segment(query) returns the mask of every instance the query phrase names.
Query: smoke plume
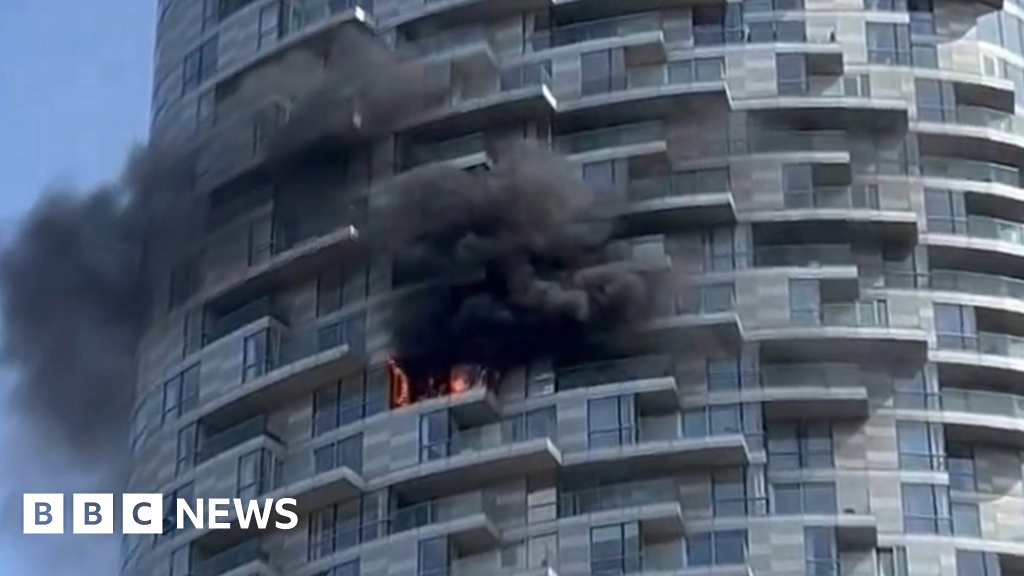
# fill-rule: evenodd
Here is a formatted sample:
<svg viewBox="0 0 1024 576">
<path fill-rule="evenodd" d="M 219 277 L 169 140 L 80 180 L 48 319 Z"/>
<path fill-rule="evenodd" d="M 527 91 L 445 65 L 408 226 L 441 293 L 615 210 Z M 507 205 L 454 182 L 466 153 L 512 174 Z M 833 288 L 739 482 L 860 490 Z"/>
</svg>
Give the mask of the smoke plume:
<svg viewBox="0 0 1024 576">
<path fill-rule="evenodd" d="M 443 165 L 425 166 L 398 177 L 382 191 L 390 201 L 368 231 L 367 241 L 374 253 L 390 255 L 400 268 L 418 280 L 443 280 L 398 301 L 391 318 L 392 343 L 405 371 L 415 380 L 446 372 L 455 364 L 479 364 L 501 368 L 540 357 L 573 357 L 613 345 L 615 333 L 634 324 L 644 314 L 647 291 L 645 278 L 613 249 L 613 222 L 591 202 L 592 195 L 566 162 L 534 146 L 524 145 L 507 150 L 492 171 L 470 173 Z"/>
</svg>

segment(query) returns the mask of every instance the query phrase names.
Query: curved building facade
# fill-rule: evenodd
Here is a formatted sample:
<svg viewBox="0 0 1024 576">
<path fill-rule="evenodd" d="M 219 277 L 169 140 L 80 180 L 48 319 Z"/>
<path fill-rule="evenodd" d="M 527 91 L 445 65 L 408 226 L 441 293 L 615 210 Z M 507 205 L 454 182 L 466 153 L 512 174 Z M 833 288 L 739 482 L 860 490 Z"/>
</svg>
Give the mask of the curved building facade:
<svg viewBox="0 0 1024 576">
<path fill-rule="evenodd" d="M 177 530 L 172 514 L 158 537 L 126 536 L 121 574 L 128 576 L 550 576 L 605 575 L 1012 576 L 1024 567 L 1024 123 L 1014 113 L 1024 101 L 1024 4 L 993 0 L 160 0 L 153 105 L 153 139 L 194 143 L 199 151 L 194 188 L 207 204 L 208 232 L 201 249 L 172 269 L 140 349 L 129 490 L 185 498 L 297 498 L 300 525 L 294 530 Z M 655 337 L 649 354 L 570 366 L 543 358 L 483 385 L 468 376 L 437 397 L 411 399 L 387 361 L 386 306 L 396 291 L 417 288 L 391 263 L 351 264 L 351 241 L 374 211 L 366 186 L 426 161 L 486 171 L 501 142 L 536 137 L 569 158 L 585 180 L 622 206 L 633 253 L 658 272 L 652 303 L 660 313 L 640 330 Z M 260 174 L 266 145 L 288 120 L 293 100 L 329 65 L 331 37 L 355 30 L 393 49 L 419 49 L 450 86 L 443 110 L 359 149 L 332 187 L 312 191 L 272 184 Z M 291 75 L 253 92 L 262 72 L 284 63 Z M 316 57 L 307 71 L 285 58 L 299 52 Z"/>
</svg>

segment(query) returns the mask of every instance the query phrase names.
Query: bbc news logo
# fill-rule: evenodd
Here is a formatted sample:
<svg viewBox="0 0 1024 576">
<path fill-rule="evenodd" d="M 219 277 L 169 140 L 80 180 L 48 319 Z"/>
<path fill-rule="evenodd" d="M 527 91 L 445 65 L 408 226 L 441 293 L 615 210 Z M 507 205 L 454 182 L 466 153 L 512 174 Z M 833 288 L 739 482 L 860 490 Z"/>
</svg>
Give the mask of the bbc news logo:
<svg viewBox="0 0 1024 576">
<path fill-rule="evenodd" d="M 258 529 L 267 529 L 273 512 L 289 521 L 274 521 L 274 528 L 285 530 L 295 528 L 299 521 L 294 509 L 297 500 L 290 498 L 262 501 L 221 498 L 196 499 L 194 507 L 181 498 L 176 501 L 175 519 L 177 530 L 185 529 L 186 518 L 197 529 L 204 529 L 204 524 L 213 530 L 231 529 L 233 520 L 244 530 L 254 523 Z M 114 534 L 114 494 L 73 494 L 72 534 Z M 162 494 L 122 494 L 122 534 L 160 534 L 165 533 Z M 24 534 L 64 534 L 64 494 L 24 494 Z"/>
</svg>

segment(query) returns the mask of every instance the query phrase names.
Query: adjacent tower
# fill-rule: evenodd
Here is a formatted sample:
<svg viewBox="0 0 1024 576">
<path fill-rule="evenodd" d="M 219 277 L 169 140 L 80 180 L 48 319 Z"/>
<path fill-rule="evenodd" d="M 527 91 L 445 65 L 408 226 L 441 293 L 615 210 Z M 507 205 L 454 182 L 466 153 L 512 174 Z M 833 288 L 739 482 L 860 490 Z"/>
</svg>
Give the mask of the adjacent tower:
<svg viewBox="0 0 1024 576">
<path fill-rule="evenodd" d="M 682 575 L 833 576 L 1011 576 L 1024 570 L 1024 193 L 1024 123 L 1014 113 L 1024 97 L 1024 7 L 990 0 L 160 0 L 153 101 L 153 138 L 196 147 L 195 191 L 206 203 L 207 231 L 201 247 L 171 271 L 140 349 L 130 490 L 177 497 L 292 497 L 300 503 L 298 530 L 178 530 L 170 513 L 161 536 L 124 539 L 124 576 L 557 576 Z M 426 395 L 412 393 L 388 359 L 386 312 L 389 300 L 420 288 L 416 275 L 391 263 L 352 260 L 352 239 L 374 214 L 371 184 L 427 161 L 486 171 L 502 142 L 537 138 L 568 157 L 597 193 L 621 204 L 634 255 L 657 273 L 656 318 L 641 329 L 659 343 L 647 355 L 572 365 L 544 357 L 501 376 L 500 385 L 468 368 Z M 445 106 L 354 152 L 329 187 L 273 182 L 264 168 L 265 147 L 330 61 L 334 35 L 361 33 L 394 50 L 419 51 L 447 85 Z M 289 81 L 259 82 L 269 70 L 285 68 Z"/>
</svg>

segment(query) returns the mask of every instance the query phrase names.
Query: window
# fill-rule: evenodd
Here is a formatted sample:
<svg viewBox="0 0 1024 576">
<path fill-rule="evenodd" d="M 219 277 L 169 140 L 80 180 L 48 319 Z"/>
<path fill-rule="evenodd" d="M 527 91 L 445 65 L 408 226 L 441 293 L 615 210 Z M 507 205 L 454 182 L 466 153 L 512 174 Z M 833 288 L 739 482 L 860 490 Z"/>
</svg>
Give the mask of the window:
<svg viewBox="0 0 1024 576">
<path fill-rule="evenodd" d="M 316 437 L 330 431 L 385 411 L 387 405 L 388 387 L 385 369 L 381 366 L 369 368 L 363 372 L 344 377 L 335 383 L 323 387 L 313 393 L 313 424 L 312 435 Z"/>
<path fill-rule="evenodd" d="M 938 69 L 938 56 L 936 44 L 919 42 L 914 42 L 911 47 L 912 65 L 917 68 Z"/>
<path fill-rule="evenodd" d="M 425 462 L 445 458 L 450 455 L 451 445 L 451 433 L 452 423 L 446 410 L 442 410 L 420 416 L 420 461 Z"/>
<path fill-rule="evenodd" d="M 950 443 L 947 447 L 947 463 L 950 483 L 950 487 L 955 490 L 968 491 L 976 491 L 976 472 L 973 446 L 964 444 Z"/>
<path fill-rule="evenodd" d="M 173 534 L 177 529 L 177 500 L 180 499 L 184 500 L 194 508 L 194 484 L 190 482 L 164 495 L 163 504 L 162 527 L 162 537 L 167 537 Z M 185 526 L 190 526 L 186 521 Z"/>
<path fill-rule="evenodd" d="M 178 475 L 192 468 L 195 463 L 196 457 L 197 435 L 197 425 L 192 423 L 179 430 L 177 438 L 175 474 Z"/>
<path fill-rule="evenodd" d="M 199 387 L 199 364 L 195 364 L 164 383 L 163 388 L 163 422 L 175 420 L 196 407 L 198 403 Z"/>
<path fill-rule="evenodd" d="M 746 470 L 742 468 L 730 468 L 726 469 L 716 469 L 711 472 L 712 504 L 712 510 L 715 517 L 727 517 L 744 516 L 748 514 L 748 503 L 752 498 L 752 494 L 748 494 L 747 475 Z"/>
<path fill-rule="evenodd" d="M 947 487 L 925 484 L 903 484 L 901 489 L 904 529 L 906 533 L 950 535 L 952 529 L 950 504 Z"/>
<path fill-rule="evenodd" d="M 725 5 L 704 5 L 694 6 L 692 13 L 692 19 L 695 44 L 699 46 L 704 45 L 720 45 L 726 43 L 740 43 L 744 41 L 743 6 L 739 3 Z"/>
<path fill-rule="evenodd" d="M 211 78 L 217 67 L 218 51 L 218 37 L 214 36 L 185 56 L 183 67 L 182 94 L 186 94 L 197 88 L 201 84 Z"/>
<path fill-rule="evenodd" d="M 811 576 L 834 576 L 839 574 L 839 565 L 835 530 L 831 528 L 817 527 L 805 527 L 804 532 L 806 575 Z"/>
<path fill-rule="evenodd" d="M 364 268 L 354 272 L 350 269 L 344 270 L 339 268 L 326 271 L 319 275 L 317 286 L 317 316 L 324 316 L 340 310 L 348 306 L 365 300 L 368 295 L 368 285 L 369 281 L 368 270 Z"/>
<path fill-rule="evenodd" d="M 176 307 L 184 303 L 195 294 L 199 286 L 199 275 L 195 268 L 195 261 L 192 259 L 188 259 L 178 264 L 172 269 L 169 283 L 168 304 L 168 310 L 172 310 Z"/>
<path fill-rule="evenodd" d="M 784 200 L 784 205 L 788 208 L 806 208 L 815 206 L 814 192 L 813 171 L 811 164 L 787 164 L 782 166 L 782 176 Z"/>
<path fill-rule="evenodd" d="M 747 532 L 742 530 L 730 530 L 694 535 L 686 538 L 687 567 L 696 567 L 734 565 L 746 563 Z"/>
<path fill-rule="evenodd" d="M 910 377 L 898 377 L 893 380 L 895 407 L 902 409 L 925 410 L 933 409 L 937 407 L 938 395 L 929 391 L 927 382 L 924 372 L 920 370 Z"/>
<path fill-rule="evenodd" d="M 975 349 L 977 340 L 977 333 L 973 308 L 969 306 L 935 303 L 934 308 L 935 321 L 938 345 L 943 348 Z"/>
<path fill-rule="evenodd" d="M 242 382 L 249 382 L 270 371 L 271 367 L 270 340 L 272 331 L 265 328 L 253 334 L 246 336 L 243 342 L 243 355 Z"/>
<path fill-rule="evenodd" d="M 586 95 L 611 92 L 624 89 L 626 85 L 625 56 L 623 49 L 614 49 L 585 53 L 581 55 L 581 94 Z"/>
<path fill-rule="evenodd" d="M 864 9 L 868 11 L 883 11 L 902 12 L 906 10 L 906 0 L 864 0 Z"/>
<path fill-rule="evenodd" d="M 219 6 L 220 0 L 203 0 L 202 7 L 202 30 L 206 30 L 212 26 L 216 25 L 219 20 Z"/>
<path fill-rule="evenodd" d="M 744 0 L 743 5 L 745 15 L 746 14 L 765 13 L 777 11 L 800 11 L 804 10 L 804 4 L 803 0 Z"/>
<path fill-rule="evenodd" d="M 588 401 L 588 443 L 590 448 L 598 448 L 632 444 L 637 440 L 638 432 L 636 424 L 636 412 L 633 396 L 619 396 Z"/>
<path fill-rule="evenodd" d="M 245 500 L 253 499 L 267 492 L 272 489 L 273 475 L 275 464 L 275 459 L 272 453 L 265 449 L 259 449 L 243 455 L 239 458 L 237 474 L 237 493 L 239 498 Z"/>
<path fill-rule="evenodd" d="M 708 359 L 706 363 L 706 379 L 709 392 L 730 391 L 739 391 L 741 375 L 739 358 L 731 358 L 722 360 Z"/>
<path fill-rule="evenodd" d="M 628 167 L 625 162 L 617 160 L 610 160 L 597 162 L 585 163 L 582 167 L 582 176 L 585 183 L 599 195 L 608 195 L 616 192 L 616 183 L 626 180 L 628 176 Z"/>
<path fill-rule="evenodd" d="M 943 429 L 941 425 L 918 422 L 897 421 L 896 426 L 900 468 L 906 470 L 927 470 L 938 471 L 945 470 L 945 461 L 943 433 Z"/>
<path fill-rule="evenodd" d="M 877 550 L 877 562 L 878 568 L 877 572 L 878 576 L 908 576 L 908 570 L 906 553 L 906 549 L 901 546 L 892 548 L 881 548 Z"/>
<path fill-rule="evenodd" d="M 446 536 L 439 537 L 423 540 L 418 543 L 417 558 L 417 576 L 447 576 L 449 572 L 449 544 Z"/>
<path fill-rule="evenodd" d="M 388 519 L 388 501 L 385 491 L 375 491 L 354 499 L 317 510 L 310 515 L 310 527 L 308 539 L 308 557 L 312 561 L 351 548 L 359 544 L 376 540 L 385 536 Z"/>
<path fill-rule="evenodd" d="M 967 217 L 963 194 L 949 190 L 925 189 L 927 222 L 929 231 L 950 234 L 967 234 Z"/>
<path fill-rule="evenodd" d="M 767 450 L 769 467 L 780 469 L 812 468 L 830 468 L 834 467 L 831 423 L 825 421 L 780 422 L 770 425 L 767 430 L 768 436 Z"/>
<path fill-rule="evenodd" d="M 741 246 L 734 229 L 730 227 L 722 227 L 706 231 L 703 237 L 704 255 L 704 270 L 708 272 L 715 271 L 735 270 L 745 267 L 746 256 L 745 251 Z"/>
<path fill-rule="evenodd" d="M 259 16 L 259 24 L 257 44 L 257 48 L 261 49 L 274 43 L 280 37 L 280 6 L 276 3 L 264 6 L 260 9 Z"/>
<path fill-rule="evenodd" d="M 751 22 L 747 24 L 747 43 L 760 43 L 783 42 L 802 43 L 806 41 L 806 26 L 804 20 L 787 20 L 783 21 Z"/>
<path fill-rule="evenodd" d="M 836 513 L 838 509 L 835 483 L 829 482 L 806 482 L 804 483 L 782 483 L 773 485 L 774 501 L 773 514 L 782 515 L 795 515 L 814 514 L 831 515 Z"/>
<path fill-rule="evenodd" d="M 640 546 L 639 531 L 637 523 L 622 524 L 590 528 L 590 573 L 594 575 L 619 575 L 630 574 L 640 571 Z"/>
<path fill-rule="evenodd" d="M 676 314 L 706 314 L 726 312 L 733 309 L 734 297 L 734 283 L 718 283 L 705 285 L 681 292 L 676 299 Z"/>
<path fill-rule="evenodd" d="M 956 106 L 955 99 L 951 85 L 933 79 L 915 79 L 915 95 L 918 120 L 936 122 L 956 122 Z"/>
<path fill-rule="evenodd" d="M 174 550 L 170 557 L 170 576 L 190 576 L 192 572 L 191 545 L 187 544 Z"/>
<path fill-rule="evenodd" d="M 812 279 L 790 279 L 789 284 L 789 295 L 790 319 L 793 324 L 802 325 L 818 325 L 821 321 L 820 289 L 818 280 Z"/>
<path fill-rule="evenodd" d="M 987 553 L 975 551 L 956 550 L 956 576 L 1000 576 L 1001 572 L 998 556 L 992 553 Z"/>
<path fill-rule="evenodd" d="M 867 22 L 866 28 L 868 51 L 868 63 L 894 65 L 910 65 L 910 51 L 909 26 L 887 23 Z"/>
<path fill-rule="evenodd" d="M 704 407 L 692 410 L 683 411 L 683 437 L 698 438 L 717 435 L 742 433 L 742 420 L 740 404 L 724 404 Z"/>
<path fill-rule="evenodd" d="M 981 537 L 981 529 L 979 507 L 977 503 L 953 503 L 951 507 L 953 534 L 958 536 Z"/>
<path fill-rule="evenodd" d="M 356 557 L 356 559 L 340 564 L 329 569 L 314 573 L 313 576 L 360 576 L 360 559 Z"/>
<path fill-rule="evenodd" d="M 314 450 L 314 472 L 318 474 L 341 467 L 346 467 L 358 473 L 362 471 L 363 453 L 363 434 L 357 434 L 341 440 L 324 445 Z"/>
<path fill-rule="evenodd" d="M 200 133 L 211 128 L 215 122 L 215 109 L 216 103 L 214 90 L 208 90 L 198 97 L 196 103 L 196 132 Z"/>
<path fill-rule="evenodd" d="M 910 29 L 912 34 L 917 35 L 932 35 L 936 34 L 933 0 L 908 0 L 908 10 L 910 14 Z"/>
</svg>

